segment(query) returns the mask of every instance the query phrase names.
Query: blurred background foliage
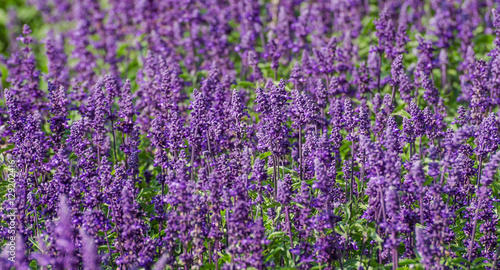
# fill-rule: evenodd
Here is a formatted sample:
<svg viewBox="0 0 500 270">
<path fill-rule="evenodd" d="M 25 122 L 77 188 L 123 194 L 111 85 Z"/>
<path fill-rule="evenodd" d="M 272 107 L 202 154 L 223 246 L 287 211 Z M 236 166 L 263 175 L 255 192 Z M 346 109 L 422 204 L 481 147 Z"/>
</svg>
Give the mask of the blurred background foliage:
<svg viewBox="0 0 500 270">
<path fill-rule="evenodd" d="M 24 0 L 0 0 L 0 53 L 5 56 L 9 54 L 10 42 L 11 39 L 17 37 L 21 33 L 22 25 L 26 24 L 30 25 L 32 29 L 39 29 L 43 24 L 42 16 L 35 7 L 26 3 Z M 38 36 L 36 32 L 34 36 Z"/>
<path fill-rule="evenodd" d="M 72 22 L 56 23 L 45 22 L 41 11 L 37 9 L 36 0 L 0 0 L 0 57 L 8 57 L 11 51 L 16 46 L 15 40 L 20 35 L 23 24 L 28 24 L 33 32 L 34 43 L 31 45 L 37 61 L 37 68 L 43 73 L 47 71 L 44 41 L 47 34 L 50 30 L 63 33 L 70 32 L 73 26 Z M 370 12 L 362 21 L 363 29 L 361 35 L 352 43 L 357 44 L 359 49 L 358 56 L 361 64 L 367 59 L 370 48 L 377 43 L 374 32 L 375 26 L 372 22 L 379 17 L 379 9 L 376 0 L 370 0 L 371 7 Z M 456 49 L 451 49 L 449 56 L 448 80 L 450 85 L 448 89 L 442 89 L 446 104 L 453 111 L 460 105 L 457 99 L 461 90 L 459 72 L 453 67 L 458 67 L 463 60 Z M 493 48 L 494 36 L 490 29 L 486 29 L 480 24 L 474 32 L 474 51 L 477 59 L 489 60 L 488 52 Z M 134 82 L 135 74 L 140 65 L 140 55 L 146 52 L 128 54 L 131 44 L 126 42 L 119 46 L 117 55 L 126 59 L 127 77 Z M 411 40 L 407 45 L 408 54 L 405 55 L 404 64 L 412 71 L 417 60 L 417 49 L 418 43 L 415 36 L 420 35 L 427 39 L 436 41 L 438 37 L 419 32 L 409 31 L 409 36 Z M 192 82 L 191 89 L 206 75 L 202 71 L 197 74 L 183 74 L 183 78 Z M 10 87 L 6 79 L 8 75 L 6 67 L 0 62 L 1 84 L 0 88 Z M 294 62 L 289 65 L 280 67 L 278 78 L 287 78 Z M 239 34 L 236 30 L 228 38 L 229 43 L 239 43 Z M 441 89 L 440 81 L 441 75 L 439 69 L 434 69 L 434 75 L 436 86 Z M 261 63 L 261 68 L 265 76 L 272 77 L 270 68 L 266 63 Z M 240 61 L 238 54 L 232 54 L 232 61 L 238 69 Z M 390 73 L 390 65 L 382 65 L 382 72 L 385 76 Z M 428 15 L 434 13 L 428 2 L 424 7 Z M 71 55 L 72 45 L 66 42 L 66 52 Z M 455 41 L 450 47 L 456 48 L 462 45 Z M 46 83 L 42 80 L 40 86 L 45 91 Z M 101 5 L 106 6 L 108 0 L 100 0 Z M 428 28 L 429 21 L 423 20 L 424 27 Z M 97 70 L 102 70 L 104 63 L 99 63 Z M 256 51 L 264 51 L 263 47 L 256 47 Z M 386 85 L 385 91 L 390 91 L 390 86 Z M 264 3 L 270 0 L 254 0 Z M 232 26 L 235 30 L 238 26 L 233 22 Z M 435 56 L 439 55 L 439 50 L 435 50 Z M 73 64 L 70 56 L 69 65 Z M 4 101 L 0 99 L 0 106 Z M 454 116 L 448 118 L 452 121 Z"/>
</svg>

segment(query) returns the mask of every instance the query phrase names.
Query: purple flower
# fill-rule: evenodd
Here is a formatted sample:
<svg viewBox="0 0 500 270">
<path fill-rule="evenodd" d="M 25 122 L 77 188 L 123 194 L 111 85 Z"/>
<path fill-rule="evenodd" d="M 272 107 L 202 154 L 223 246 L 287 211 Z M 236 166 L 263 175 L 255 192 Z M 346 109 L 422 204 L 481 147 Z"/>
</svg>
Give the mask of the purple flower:
<svg viewBox="0 0 500 270">
<path fill-rule="evenodd" d="M 495 173 L 496 174 L 498 167 L 500 163 L 500 151 L 497 151 L 494 155 L 492 154 L 488 163 L 485 167 L 482 175 L 481 178 L 483 185 L 488 186 L 492 184 L 490 183 L 493 183 Z"/>
<path fill-rule="evenodd" d="M 476 147 L 475 151 L 479 157 L 483 157 L 490 153 L 494 152 L 498 148 L 498 144 L 500 140 L 498 127 L 496 123 L 496 117 L 494 113 L 492 113 L 486 118 L 483 119 L 481 123 L 478 130 L 476 132 L 475 137 L 476 137 L 475 141 Z"/>
<path fill-rule="evenodd" d="M 489 106 L 488 91 L 486 85 L 487 76 L 486 63 L 484 60 L 477 60 L 474 64 L 473 73 L 471 77 L 472 81 L 472 95 L 470 103 L 471 111 L 471 118 L 474 123 L 479 124 L 482 120 L 483 114 Z"/>
<path fill-rule="evenodd" d="M 288 174 L 286 174 L 283 179 L 284 180 L 279 181 L 278 186 L 278 198 L 277 196 L 278 202 L 279 202 L 283 205 L 288 205 L 291 201 L 293 193 L 292 188 L 292 184 L 293 184 L 291 176 Z"/>
<path fill-rule="evenodd" d="M 418 87 L 422 85 L 422 80 L 429 77 L 434 67 L 434 61 L 433 52 L 434 50 L 431 42 L 426 40 L 419 36 L 416 37 L 419 43 L 418 48 L 419 52 L 417 64 L 415 71 L 415 83 Z"/>
<path fill-rule="evenodd" d="M 76 248 L 75 243 L 77 233 L 73 225 L 73 220 L 66 196 L 62 195 L 60 198 L 59 211 L 59 219 L 56 226 L 54 230 L 55 236 L 55 248 L 60 256 L 54 258 L 54 267 L 60 267 L 65 269 L 76 268 L 78 264 L 78 261 L 74 253 Z"/>
<path fill-rule="evenodd" d="M 28 256 L 26 254 L 26 248 L 24 238 L 21 234 L 16 234 L 15 239 L 15 244 L 14 248 L 15 252 L 15 255 L 13 259 L 15 259 L 14 266 L 15 269 L 27 270 L 30 269 L 29 264 Z M 7 244 L 6 249 L 7 251 L 7 246 L 10 246 L 8 245 Z"/>
<path fill-rule="evenodd" d="M 94 239 L 86 234 L 83 229 L 80 229 L 80 234 L 82 238 L 82 256 L 84 267 L 84 269 L 88 270 L 93 269 L 97 269 L 95 270 L 101 269 L 100 264 L 100 260 L 97 253 L 97 248 Z"/>
</svg>

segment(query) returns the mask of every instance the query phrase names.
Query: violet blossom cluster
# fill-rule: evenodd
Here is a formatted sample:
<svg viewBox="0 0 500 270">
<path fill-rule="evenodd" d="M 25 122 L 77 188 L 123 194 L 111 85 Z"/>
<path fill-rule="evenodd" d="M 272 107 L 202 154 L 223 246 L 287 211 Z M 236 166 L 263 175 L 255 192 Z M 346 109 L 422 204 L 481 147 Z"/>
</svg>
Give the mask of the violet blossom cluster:
<svg viewBox="0 0 500 270">
<path fill-rule="evenodd" d="M 408 267 L 428 269 L 497 269 L 500 265 L 498 184 L 500 157 L 500 17 L 496 1 L 400 1 L 296 1 L 171 1 L 109 0 L 105 6 L 98 1 L 28 0 L 26 4 L 36 10 L 45 27 L 21 25 L 15 8 L 10 15 L 8 49 L 1 58 L 0 141 L 2 180 L 16 185 L 1 201 L 0 269 L 40 267 L 47 269 L 368 269 Z M 8 245 L 15 245 L 15 259 L 11 260 Z M 8 209 L 16 209 L 16 216 L 10 216 Z"/>
</svg>

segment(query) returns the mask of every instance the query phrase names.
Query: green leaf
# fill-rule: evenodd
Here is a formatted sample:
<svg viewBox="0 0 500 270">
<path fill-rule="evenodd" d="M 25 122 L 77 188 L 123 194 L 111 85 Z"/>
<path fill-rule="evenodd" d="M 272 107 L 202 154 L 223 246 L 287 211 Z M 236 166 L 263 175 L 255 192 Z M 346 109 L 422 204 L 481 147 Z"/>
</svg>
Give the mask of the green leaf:
<svg viewBox="0 0 500 270">
<path fill-rule="evenodd" d="M 495 39 L 493 35 L 486 35 L 482 34 L 484 35 L 478 35 L 475 40 L 475 44 L 491 44 L 494 40 Z"/>
<path fill-rule="evenodd" d="M 277 231 L 272 233 L 268 236 L 268 239 L 270 239 L 274 237 L 275 238 L 280 237 L 278 236 L 282 236 L 286 233 L 282 231 Z"/>
<path fill-rule="evenodd" d="M 399 116 L 409 119 L 411 119 L 411 115 L 407 112 L 404 110 L 399 110 L 401 111 L 394 112 L 390 115 L 393 116 Z"/>
<path fill-rule="evenodd" d="M 229 254 L 223 254 L 220 252 L 218 253 L 220 257 L 219 258 L 219 264 L 228 263 L 232 262 L 231 261 L 231 255 Z"/>
<path fill-rule="evenodd" d="M 12 149 L 15 148 L 15 145 L 11 144 L 11 145 L 6 146 L 8 147 L 2 148 L 0 149 L 0 153 L 3 153 L 4 152 Z"/>
<path fill-rule="evenodd" d="M 238 82 L 237 86 L 245 88 L 255 88 L 255 84 L 251 82 L 247 81 L 242 81 Z"/>
<path fill-rule="evenodd" d="M 294 205 L 295 205 L 301 208 L 302 209 L 306 207 L 302 204 L 295 202 L 292 201 L 291 204 Z"/>
<path fill-rule="evenodd" d="M 472 265 L 477 265 L 479 262 L 481 266 L 482 265 L 483 265 L 489 261 L 490 260 L 484 257 L 479 257 L 475 259 L 472 263 Z"/>
<path fill-rule="evenodd" d="M 408 104 L 404 103 L 399 105 L 394 109 L 394 112 L 398 112 L 404 109 L 407 105 Z"/>
<path fill-rule="evenodd" d="M 0 25 L 6 25 L 9 20 L 8 14 L 7 14 L 6 10 L 0 9 Z"/>
<path fill-rule="evenodd" d="M 398 265 L 400 266 L 404 266 L 412 264 L 417 263 L 417 261 L 413 259 L 404 259 L 399 261 L 398 260 Z"/>
<path fill-rule="evenodd" d="M 203 269 L 215 269 L 215 264 L 205 264 L 200 268 Z"/>
<path fill-rule="evenodd" d="M 455 264 L 461 264 L 463 263 L 467 265 L 468 264 L 468 260 L 465 260 L 467 259 L 460 257 L 458 257 L 451 260 L 451 262 Z"/>
<path fill-rule="evenodd" d="M 284 251 L 284 247 L 282 245 L 274 247 L 267 257 L 265 261 L 268 262 L 275 254 L 279 252 L 283 252 Z"/>
<path fill-rule="evenodd" d="M 374 231 L 372 231 L 370 235 L 370 237 L 380 244 L 384 242 L 384 240 Z"/>
<path fill-rule="evenodd" d="M 263 154 L 259 155 L 259 159 L 263 160 L 263 159 L 267 158 L 267 157 L 272 155 L 272 152 L 268 151 L 269 152 L 261 153 Z"/>
<path fill-rule="evenodd" d="M 40 248 L 38 244 L 39 243 L 35 238 L 31 237 L 30 236 L 28 240 L 32 243 L 35 248 L 35 250 L 40 250 Z"/>
</svg>

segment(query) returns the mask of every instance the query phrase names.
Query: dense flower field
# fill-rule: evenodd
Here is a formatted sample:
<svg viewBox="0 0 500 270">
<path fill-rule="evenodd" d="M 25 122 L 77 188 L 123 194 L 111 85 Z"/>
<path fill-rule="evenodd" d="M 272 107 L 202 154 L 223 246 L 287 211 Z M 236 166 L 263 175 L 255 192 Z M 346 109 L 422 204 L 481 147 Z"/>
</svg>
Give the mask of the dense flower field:
<svg viewBox="0 0 500 270">
<path fill-rule="evenodd" d="M 332 0 L 208 0 L 204 1 L 98 0 L 7 0 L 0 11 L 1 83 L 0 109 L 1 211 L 0 269 L 348 269 L 499 269 L 498 219 L 500 183 L 497 172 L 500 161 L 500 15 L 495 10 L 499 4 L 492 0 Z"/>
</svg>

